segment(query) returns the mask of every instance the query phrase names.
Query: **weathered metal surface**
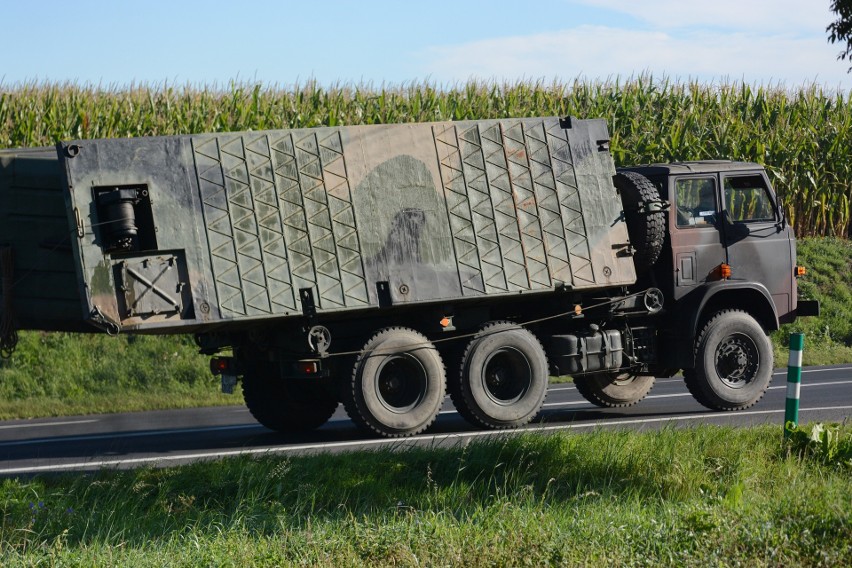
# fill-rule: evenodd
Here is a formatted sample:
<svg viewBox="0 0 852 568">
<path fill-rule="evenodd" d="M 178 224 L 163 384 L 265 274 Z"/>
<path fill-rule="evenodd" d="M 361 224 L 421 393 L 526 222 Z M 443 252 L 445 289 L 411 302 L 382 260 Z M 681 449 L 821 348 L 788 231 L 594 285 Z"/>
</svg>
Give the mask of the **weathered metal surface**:
<svg viewBox="0 0 852 568">
<path fill-rule="evenodd" d="M 12 247 L 13 267 L 1 267 L 11 273 L 10 297 L 16 323 L 20 328 L 54 330 L 90 330 L 80 316 L 80 296 L 75 273 L 75 259 L 71 252 L 71 237 L 62 183 L 60 164 L 54 148 L 0 150 L 0 247 Z M 0 289 L 0 306 L 7 304 Z"/>
<path fill-rule="evenodd" d="M 67 199 L 65 234 L 71 234 L 80 293 L 80 318 L 137 331 L 183 331 L 259 319 L 302 316 L 305 291 L 309 290 L 318 314 L 427 302 L 456 302 L 470 298 L 546 291 L 564 287 L 587 289 L 633 284 L 636 274 L 630 257 L 620 254 L 629 242 L 613 180 L 614 171 L 605 122 L 539 118 L 348 127 L 67 142 L 57 147 Z"/>
<path fill-rule="evenodd" d="M 120 313 L 127 317 L 148 317 L 163 314 L 176 314 L 186 318 L 191 317 L 185 310 L 187 306 L 184 292 L 188 290 L 189 284 L 182 255 L 169 255 L 127 259 L 116 265 L 115 279 L 118 290 L 123 293 L 118 296 Z"/>
</svg>

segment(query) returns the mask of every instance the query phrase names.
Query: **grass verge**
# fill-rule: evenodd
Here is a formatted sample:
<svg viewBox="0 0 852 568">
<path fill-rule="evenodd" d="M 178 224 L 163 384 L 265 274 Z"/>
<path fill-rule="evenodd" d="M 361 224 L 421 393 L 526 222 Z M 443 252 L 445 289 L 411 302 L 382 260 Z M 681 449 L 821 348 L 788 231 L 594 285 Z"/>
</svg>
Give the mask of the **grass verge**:
<svg viewBox="0 0 852 568">
<path fill-rule="evenodd" d="M 601 431 L 587 434 L 523 435 L 474 443 L 465 447 L 291 457 L 238 458 L 168 469 L 149 469 L 5 480 L 0 485 L 0 563 L 6 566 L 47 564 L 159 566 L 163 565 L 441 565 L 490 566 L 517 565 L 746 565 L 751 566 L 852 565 L 852 427 L 839 428 L 841 457 L 827 460 L 781 441 L 781 426 L 750 429 L 703 426 L 685 430 L 666 428 L 659 432 Z"/>
<path fill-rule="evenodd" d="M 207 358 L 199 355 L 191 336 L 160 337 L 123 335 L 111 337 L 105 335 L 33 332 L 21 332 L 19 346 L 10 360 L 0 360 L 0 419 L 137 411 L 240 403 L 243 398 L 220 394 L 217 382 L 209 371 Z"/>
<path fill-rule="evenodd" d="M 776 366 L 786 365 L 790 332 L 805 332 L 804 365 L 827 365 L 852 363 L 852 241 L 847 239 L 825 238 L 805 238 L 798 241 L 797 252 L 798 264 L 806 266 L 808 274 L 799 280 L 800 297 L 819 299 L 821 306 L 821 316 L 800 318 L 793 324 L 786 325 L 772 335 L 776 354 Z"/>
</svg>

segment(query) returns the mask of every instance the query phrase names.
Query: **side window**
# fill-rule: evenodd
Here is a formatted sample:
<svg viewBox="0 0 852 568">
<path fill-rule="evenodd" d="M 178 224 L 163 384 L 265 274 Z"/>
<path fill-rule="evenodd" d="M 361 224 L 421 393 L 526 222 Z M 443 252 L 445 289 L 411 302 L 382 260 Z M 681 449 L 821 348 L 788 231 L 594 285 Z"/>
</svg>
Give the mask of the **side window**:
<svg viewBox="0 0 852 568">
<path fill-rule="evenodd" d="M 717 209 L 716 202 L 716 185 L 715 178 L 709 177 L 701 178 L 677 178 L 675 187 L 677 215 L 677 227 L 709 226 L 715 223 Z"/>
<path fill-rule="evenodd" d="M 751 175 L 747 176 L 735 176 L 724 178 L 724 201 L 731 221 L 736 222 L 765 221 L 775 221 L 775 216 L 773 203 L 769 194 L 763 177 L 759 175 Z"/>
</svg>

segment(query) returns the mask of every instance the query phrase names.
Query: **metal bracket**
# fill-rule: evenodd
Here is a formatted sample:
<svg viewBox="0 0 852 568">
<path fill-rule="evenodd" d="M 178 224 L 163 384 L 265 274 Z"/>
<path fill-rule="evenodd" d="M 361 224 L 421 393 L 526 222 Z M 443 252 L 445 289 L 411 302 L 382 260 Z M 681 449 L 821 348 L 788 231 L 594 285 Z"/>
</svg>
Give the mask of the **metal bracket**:
<svg viewBox="0 0 852 568">
<path fill-rule="evenodd" d="M 312 288 L 300 288 L 300 296 L 303 315 L 312 320 L 316 315 L 316 308 Z"/>
<path fill-rule="evenodd" d="M 107 316 L 102 312 L 99 306 L 95 305 L 90 313 L 90 319 L 92 324 L 105 331 L 108 335 L 115 336 L 119 334 L 120 330 L 120 324 Z"/>
<path fill-rule="evenodd" d="M 659 212 L 664 212 L 670 209 L 671 205 L 668 201 L 661 200 L 657 201 L 650 201 L 644 202 L 635 209 L 641 214 L 650 215 Z"/>
<path fill-rule="evenodd" d="M 230 374 L 222 374 L 220 378 L 221 392 L 224 394 L 233 394 L 237 381 L 237 376 Z"/>
<path fill-rule="evenodd" d="M 612 245 L 612 247 L 617 257 L 630 257 L 634 256 L 636 251 L 631 243 L 619 243 Z"/>
<path fill-rule="evenodd" d="M 322 357 L 326 356 L 331 343 L 331 333 L 325 326 L 319 325 L 314 325 L 307 331 L 308 340 L 308 344 L 311 349 Z"/>
</svg>

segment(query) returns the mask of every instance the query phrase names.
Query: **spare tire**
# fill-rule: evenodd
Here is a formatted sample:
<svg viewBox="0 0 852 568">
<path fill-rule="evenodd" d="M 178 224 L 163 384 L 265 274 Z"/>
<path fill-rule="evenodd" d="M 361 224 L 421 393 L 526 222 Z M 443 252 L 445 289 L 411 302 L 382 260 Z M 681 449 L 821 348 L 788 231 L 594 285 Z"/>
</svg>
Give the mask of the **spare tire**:
<svg viewBox="0 0 852 568">
<path fill-rule="evenodd" d="M 630 241 L 634 249 L 634 262 L 637 273 L 643 273 L 656 263 L 662 250 L 665 233 L 665 216 L 659 191 L 648 178 L 638 173 L 630 171 L 619 171 L 614 178 L 614 183 L 621 196 L 625 220 L 627 224 Z"/>
</svg>

